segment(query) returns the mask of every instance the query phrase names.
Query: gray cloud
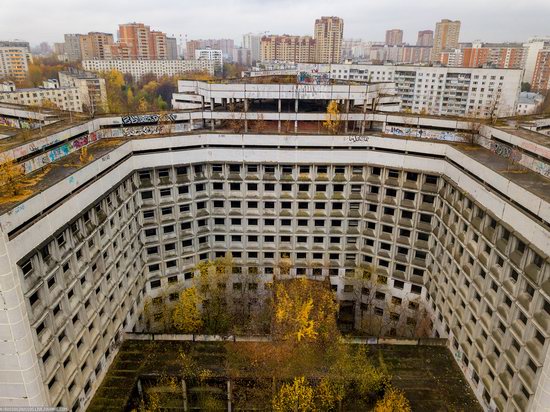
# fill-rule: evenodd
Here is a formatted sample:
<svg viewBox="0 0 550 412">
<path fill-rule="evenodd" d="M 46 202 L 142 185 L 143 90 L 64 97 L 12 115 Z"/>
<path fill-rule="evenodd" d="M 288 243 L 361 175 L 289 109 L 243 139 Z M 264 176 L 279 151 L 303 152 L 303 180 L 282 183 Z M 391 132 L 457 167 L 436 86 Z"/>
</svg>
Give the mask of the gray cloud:
<svg viewBox="0 0 550 412">
<path fill-rule="evenodd" d="M 418 30 L 434 28 L 436 21 L 442 18 L 458 19 L 462 20 L 461 41 L 480 39 L 487 41 L 523 41 L 533 35 L 550 35 L 550 2 L 546 0 L 342 0 L 206 0 L 199 1 L 179 0 L 92 0 L 0 0 L 0 39 L 21 38 L 36 44 L 42 41 L 52 42 L 61 41 L 64 33 L 81 33 L 91 31 L 103 31 L 115 34 L 119 23 L 139 21 L 172 35 L 185 35 L 189 38 L 226 37 L 233 38 L 239 42 L 243 33 L 251 31 L 276 33 L 313 34 L 314 19 L 323 15 L 337 15 L 345 19 L 344 37 L 372 40 L 383 40 L 385 29 L 400 28 L 405 31 L 405 41 L 414 42 Z"/>
</svg>

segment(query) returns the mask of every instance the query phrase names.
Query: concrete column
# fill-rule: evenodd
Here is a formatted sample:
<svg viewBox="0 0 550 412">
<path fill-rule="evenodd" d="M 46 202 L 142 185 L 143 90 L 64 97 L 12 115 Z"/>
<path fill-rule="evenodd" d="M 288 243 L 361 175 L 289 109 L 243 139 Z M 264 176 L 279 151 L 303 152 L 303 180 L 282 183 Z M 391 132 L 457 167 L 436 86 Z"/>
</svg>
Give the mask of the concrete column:
<svg viewBox="0 0 550 412">
<path fill-rule="evenodd" d="M 231 380 L 228 380 L 227 383 L 227 394 L 228 408 L 228 412 L 232 412 L 232 384 Z"/>
<path fill-rule="evenodd" d="M 281 113 L 282 103 L 280 97 L 278 100 L 278 113 Z"/>
<path fill-rule="evenodd" d="M 215 109 L 215 102 L 214 98 L 211 98 L 210 101 L 211 107 L 211 111 L 214 111 Z"/>
<path fill-rule="evenodd" d="M 188 410 L 188 403 L 187 388 L 185 379 L 182 379 L 181 383 L 182 387 L 183 403 L 184 412 L 187 412 Z"/>
<path fill-rule="evenodd" d="M 295 113 L 298 113 L 299 103 L 298 104 L 299 100 L 297 99 L 295 99 Z"/>
</svg>

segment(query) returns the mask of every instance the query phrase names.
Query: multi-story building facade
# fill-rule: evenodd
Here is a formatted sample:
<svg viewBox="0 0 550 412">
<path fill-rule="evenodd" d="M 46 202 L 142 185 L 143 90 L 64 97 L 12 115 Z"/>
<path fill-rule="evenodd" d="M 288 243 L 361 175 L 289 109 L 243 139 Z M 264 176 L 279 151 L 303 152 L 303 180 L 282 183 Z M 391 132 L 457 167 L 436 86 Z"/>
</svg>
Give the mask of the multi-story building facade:
<svg viewBox="0 0 550 412">
<path fill-rule="evenodd" d="M 80 40 L 81 34 L 64 34 L 64 53 L 66 56 L 68 61 L 78 61 L 82 60 L 81 44 Z"/>
<path fill-rule="evenodd" d="M 342 46 L 344 22 L 341 18 L 333 16 L 328 17 L 324 16 L 315 21 L 314 33 L 315 47 L 315 58 L 314 62 L 321 63 L 340 63 L 342 54 Z"/>
<path fill-rule="evenodd" d="M 440 53 L 440 62 L 444 65 L 451 67 L 484 67 L 507 68 L 521 69 L 525 66 L 526 53 L 526 49 L 523 45 L 507 43 L 503 44 L 474 43 L 470 46 L 462 47 L 459 49 L 444 51 Z"/>
<path fill-rule="evenodd" d="M 86 60 L 82 62 L 84 70 L 97 72 L 102 71 L 117 70 L 123 73 L 128 73 L 132 75 L 134 79 L 139 80 L 144 74 L 153 73 L 158 77 L 167 76 L 174 76 L 180 74 L 192 72 L 206 72 L 212 75 L 215 73 L 215 65 L 213 61 L 207 60 L 125 60 Z"/>
<path fill-rule="evenodd" d="M 195 58 L 195 51 L 201 49 L 206 49 L 208 48 L 222 51 L 223 57 L 224 59 L 229 60 L 232 58 L 234 46 L 234 39 L 200 39 L 194 40 L 187 41 L 186 46 L 186 55 L 189 60 Z"/>
<path fill-rule="evenodd" d="M 178 53 L 178 49 L 177 38 L 175 37 L 166 37 L 167 58 L 165 59 L 170 60 L 176 60 L 180 57 Z"/>
<path fill-rule="evenodd" d="M 82 99 L 80 94 L 80 90 L 76 87 L 60 87 L 57 80 L 44 81 L 43 87 L 16 89 L 14 85 L 7 90 L 0 92 L 0 102 L 6 103 L 10 103 L 28 106 L 48 106 L 51 102 L 57 109 L 77 112 L 82 112 Z"/>
<path fill-rule="evenodd" d="M 399 29 L 392 29 L 386 31 L 385 40 L 385 44 L 389 46 L 393 46 L 402 45 L 403 43 L 403 30 Z"/>
<path fill-rule="evenodd" d="M 394 82 L 396 86 L 396 93 L 401 99 L 401 110 L 406 112 L 445 115 L 477 117 L 510 116 L 514 115 L 521 84 L 522 71 L 515 69 L 501 69 L 430 67 L 399 65 L 380 65 L 346 64 L 328 66 L 300 64 L 296 68 L 296 72 L 312 70 L 321 72 L 329 70 L 331 79 L 376 82 L 383 81 Z"/>
<path fill-rule="evenodd" d="M 59 164 L 54 177 L 47 176 L 41 184 L 43 194 L 0 206 L 0 279 L 4 301 L 0 331 L 5 347 L 0 353 L 0 372 L 12 383 L 0 394 L 0 406 L 57 406 L 83 411 L 106 373 L 125 331 L 141 331 L 140 319 L 145 297 L 164 298 L 162 292 L 168 286 L 191 287 L 197 263 L 232 252 L 238 272 L 274 275 L 282 258 L 291 258 L 296 276 L 327 277 L 342 298 L 357 300 L 356 309 L 388 320 L 388 325 L 407 324 L 416 309 L 410 302 L 425 305 L 433 316 L 432 335 L 447 340 L 457 362 L 485 410 L 544 412 L 549 400 L 550 297 L 546 288 L 550 273 L 550 204 L 547 191 L 550 155 L 534 134 L 450 119 L 361 112 L 348 114 L 375 123 L 387 122 L 381 130 L 422 128 L 447 134 L 478 131 L 473 141 L 494 148 L 490 151 L 470 142 L 466 145 L 419 138 L 406 138 L 370 129 L 369 135 L 300 135 L 209 133 L 193 130 L 198 124 L 236 114 L 218 106 L 171 114 L 167 121 L 157 114 L 104 117 L 61 131 L 67 143 L 81 134 L 120 138 L 108 148 L 90 145 L 95 160 L 76 169 Z M 378 291 L 357 287 L 349 278 L 358 265 L 374 266 Z M 536 156 L 541 165 L 536 169 L 509 174 L 514 167 L 509 151 Z M 180 82 L 180 93 L 207 96 L 202 87 L 218 93 L 217 84 Z M 288 114 L 299 123 L 311 121 L 311 113 L 298 111 Z M 252 104 L 238 114 L 251 119 L 258 113 Z M 272 98 L 261 91 L 250 89 L 250 99 Z M 53 139 L 42 148 L 52 151 L 65 140 Z M 20 146 L 15 159 L 28 159 L 29 151 Z M 286 113 L 260 112 L 267 117 L 279 118 Z M 319 95 L 318 106 L 325 106 L 326 97 Z M 267 89 L 282 85 L 264 84 Z"/>
<path fill-rule="evenodd" d="M 29 63 L 32 62 L 30 51 L 27 47 L 13 46 L 0 46 L 0 78 L 11 79 L 17 81 L 21 81 L 27 79 L 29 68 Z"/>
<path fill-rule="evenodd" d="M 533 77 L 536 65 L 538 58 L 538 54 L 540 50 L 550 49 L 550 36 L 544 36 L 542 37 L 534 37 L 529 39 L 528 42 L 524 43 L 524 47 L 526 48 L 525 57 L 525 64 L 524 69 L 523 82 L 530 83 L 533 81 Z"/>
<path fill-rule="evenodd" d="M 531 82 L 531 89 L 532 91 L 546 94 L 550 89 L 550 46 L 548 49 L 544 49 L 540 50 L 537 54 L 537 59 L 533 75 Z"/>
<path fill-rule="evenodd" d="M 431 47 L 433 46 L 434 36 L 434 32 L 431 30 L 423 30 L 418 32 L 418 35 L 416 45 L 418 46 L 427 47 Z"/>
<path fill-rule="evenodd" d="M 251 58 L 253 63 L 260 61 L 261 41 L 262 35 L 260 34 L 248 33 L 243 35 L 242 47 L 251 51 Z"/>
<path fill-rule="evenodd" d="M 223 54 L 222 50 L 217 50 L 208 48 L 206 49 L 199 49 L 195 50 L 195 59 L 198 61 L 204 60 L 213 62 L 216 74 L 221 74 L 223 70 Z"/>
<path fill-rule="evenodd" d="M 59 83 L 61 87 L 74 87 L 78 89 L 80 94 L 82 104 L 86 107 L 87 111 L 92 113 L 103 112 L 107 111 L 107 95 L 105 83 L 105 79 L 102 78 L 93 73 L 73 69 L 71 70 L 59 73 Z"/>
<path fill-rule="evenodd" d="M 289 62 L 313 62 L 315 59 L 316 51 L 315 40 L 309 36 L 272 35 L 262 37 L 261 44 L 260 58 L 262 62 L 284 61 Z"/>
<path fill-rule="evenodd" d="M 232 61 L 237 64 L 247 67 L 251 66 L 253 61 L 252 58 L 252 54 L 250 49 L 240 47 L 236 47 L 233 52 L 233 56 Z"/>
<path fill-rule="evenodd" d="M 112 58 L 113 48 L 115 45 L 113 35 L 109 33 L 94 32 L 90 32 L 85 35 L 79 35 L 80 47 L 80 55 L 82 60 L 103 59 L 108 59 Z"/>
<path fill-rule="evenodd" d="M 440 54 L 444 51 L 450 49 L 457 49 L 459 46 L 459 38 L 461 22 L 459 21 L 453 21 L 446 19 L 442 19 L 441 21 L 436 23 L 436 26 L 432 54 L 432 61 L 436 62 L 440 60 Z"/>
<path fill-rule="evenodd" d="M 158 31 L 153 31 L 147 26 L 142 23 L 129 23 L 119 25 L 118 36 L 118 42 L 122 48 L 127 50 L 121 51 L 122 54 L 127 55 L 129 59 L 136 60 L 166 60 L 168 56 L 167 45 L 167 37 L 165 33 Z"/>
</svg>

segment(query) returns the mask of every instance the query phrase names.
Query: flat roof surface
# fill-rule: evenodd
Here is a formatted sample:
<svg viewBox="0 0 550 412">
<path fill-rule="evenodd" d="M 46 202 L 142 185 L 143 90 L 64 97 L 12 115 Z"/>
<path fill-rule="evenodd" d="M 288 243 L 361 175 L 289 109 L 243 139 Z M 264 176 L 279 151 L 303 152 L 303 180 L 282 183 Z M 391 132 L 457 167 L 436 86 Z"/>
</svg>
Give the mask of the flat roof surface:
<svg viewBox="0 0 550 412">
<path fill-rule="evenodd" d="M 517 128 L 513 126 L 508 126 L 494 126 L 495 128 L 509 133 L 518 137 L 546 147 L 550 148 L 550 136 L 545 135 L 545 134 L 521 128 Z"/>
<path fill-rule="evenodd" d="M 369 356 L 372 362 L 378 364 L 382 361 L 392 376 L 393 384 L 404 391 L 412 406 L 414 412 L 459 411 L 477 412 L 483 411 L 447 347 L 441 346 L 373 345 L 369 345 Z M 178 374 L 180 367 L 178 359 L 181 350 L 192 357 L 201 367 L 213 370 L 213 375 L 224 376 L 225 347 L 223 342 L 190 342 L 125 340 L 90 404 L 87 411 L 123 410 L 131 398 L 132 391 L 139 377 L 146 374 L 161 375 Z"/>
<path fill-rule="evenodd" d="M 450 144 L 456 149 L 505 177 L 514 183 L 544 200 L 550 203 L 550 179 L 522 166 L 497 155 L 489 150 L 477 145 L 470 145 L 463 143 L 451 143 L 443 141 L 430 140 L 429 143 L 442 144 Z M 0 214 L 4 213 L 31 197 L 53 185 L 85 165 L 79 163 L 79 151 L 48 165 L 46 171 L 39 170 L 26 176 L 31 177 L 42 174 L 36 184 L 32 188 L 32 194 L 14 201 L 8 202 L 0 198 Z M 105 138 L 88 146 L 89 154 L 93 155 L 95 161 L 107 153 L 131 139 L 125 138 Z M 426 141 L 422 139 L 383 134 L 379 132 L 369 132 L 364 135 L 381 136 L 394 139 Z M 186 135 L 191 133 L 176 133 L 168 135 L 152 135 L 135 137 L 132 139 L 144 139 Z M 197 130 L 190 134 L 198 133 L 207 134 L 232 133 L 226 130 L 217 130 L 213 132 L 206 130 Z M 13 138 L 0 139 L 0 152 L 2 152 L 2 145 Z M 304 146 L 304 150 L 309 149 Z M 308 136 L 312 134 L 304 134 Z"/>
</svg>

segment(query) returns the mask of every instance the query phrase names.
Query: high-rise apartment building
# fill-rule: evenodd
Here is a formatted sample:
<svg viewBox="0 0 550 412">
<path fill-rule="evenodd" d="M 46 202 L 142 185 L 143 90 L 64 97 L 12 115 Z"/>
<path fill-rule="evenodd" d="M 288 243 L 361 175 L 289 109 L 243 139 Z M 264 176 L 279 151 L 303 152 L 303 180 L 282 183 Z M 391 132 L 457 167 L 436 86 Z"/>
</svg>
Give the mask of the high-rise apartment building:
<svg viewBox="0 0 550 412">
<path fill-rule="evenodd" d="M 507 43 L 501 44 L 474 43 L 470 46 L 464 47 L 457 49 L 440 52 L 440 62 L 444 65 L 451 67 L 484 67 L 507 68 L 524 68 L 526 53 L 527 49 L 520 44 Z"/>
<path fill-rule="evenodd" d="M 399 29 L 392 29 L 386 31 L 385 42 L 386 45 L 391 46 L 399 45 L 403 44 L 403 30 Z"/>
<path fill-rule="evenodd" d="M 81 44 L 80 40 L 81 34 L 64 34 L 64 53 L 66 56 L 68 61 L 78 61 L 82 60 Z"/>
<path fill-rule="evenodd" d="M 178 49 L 177 38 L 173 37 L 166 37 L 167 56 L 167 60 L 175 60 L 179 58 L 178 51 Z"/>
<path fill-rule="evenodd" d="M 270 35 L 262 37 L 261 42 L 261 61 L 284 61 L 301 63 L 314 62 L 316 58 L 316 41 L 310 36 L 271 35 Z"/>
<path fill-rule="evenodd" d="M 550 48 L 546 49 L 538 51 L 534 72 L 531 83 L 531 89 L 532 91 L 546 94 L 550 89 Z"/>
<path fill-rule="evenodd" d="M 526 49 L 525 62 L 523 78 L 523 82 L 532 83 L 536 64 L 538 59 L 538 54 L 541 50 L 550 48 L 550 37 L 534 37 L 527 40 L 529 41 L 523 44 Z"/>
<path fill-rule="evenodd" d="M 453 21 L 446 19 L 444 19 L 436 23 L 436 27 L 432 53 L 432 61 L 437 62 L 439 61 L 441 52 L 450 49 L 457 49 L 459 46 L 458 42 L 459 38 L 461 23 L 460 21 Z"/>
<path fill-rule="evenodd" d="M 165 33 L 158 31 L 151 31 L 149 26 L 147 26 L 142 23 L 129 23 L 119 25 L 118 37 L 118 41 L 122 48 L 128 48 L 127 53 L 130 59 L 135 59 L 139 60 L 143 59 L 160 60 L 166 60 L 168 55 L 167 47 L 167 38 Z"/>
<path fill-rule="evenodd" d="M 261 42 L 261 38 L 262 38 L 261 34 L 248 33 L 243 35 L 242 48 L 249 49 L 251 54 L 251 58 L 253 62 L 260 61 Z"/>
<path fill-rule="evenodd" d="M 112 58 L 112 49 L 115 44 L 114 39 L 112 34 L 108 33 L 95 32 L 91 32 L 85 35 L 79 35 L 80 47 L 80 52 L 82 60 L 101 59 L 108 59 Z"/>
<path fill-rule="evenodd" d="M 431 47 L 433 46 L 434 36 L 434 32 L 431 30 L 423 30 L 418 32 L 418 36 L 416 45 L 419 46 L 427 47 Z"/>
<path fill-rule="evenodd" d="M 5 46 L 0 46 L 0 78 L 6 78 L 18 81 L 24 80 L 28 75 L 29 68 L 28 66 L 32 59 L 29 49 L 27 47 Z"/>
<path fill-rule="evenodd" d="M 315 21 L 314 35 L 315 43 L 315 62 L 320 63 L 339 63 L 341 60 L 342 49 L 343 31 L 344 22 L 341 18 L 333 16 L 328 17 L 324 16 Z"/>
</svg>

